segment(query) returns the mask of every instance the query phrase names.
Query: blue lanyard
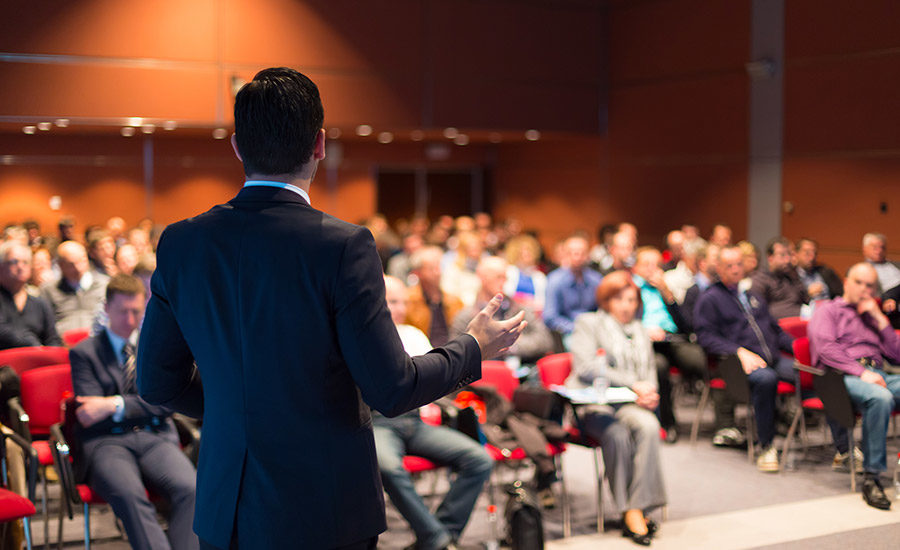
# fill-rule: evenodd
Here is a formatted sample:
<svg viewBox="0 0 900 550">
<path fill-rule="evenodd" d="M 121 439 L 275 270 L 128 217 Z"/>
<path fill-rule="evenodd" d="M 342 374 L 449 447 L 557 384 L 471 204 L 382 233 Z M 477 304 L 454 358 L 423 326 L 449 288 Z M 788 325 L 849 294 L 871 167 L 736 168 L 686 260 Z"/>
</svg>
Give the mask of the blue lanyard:
<svg viewBox="0 0 900 550">
<path fill-rule="evenodd" d="M 265 186 L 275 187 L 289 190 L 299 195 L 305 199 L 308 204 L 311 204 L 310 198 L 306 191 L 294 185 L 288 183 L 263 180 L 249 180 L 245 182 L 244 187 Z"/>
</svg>

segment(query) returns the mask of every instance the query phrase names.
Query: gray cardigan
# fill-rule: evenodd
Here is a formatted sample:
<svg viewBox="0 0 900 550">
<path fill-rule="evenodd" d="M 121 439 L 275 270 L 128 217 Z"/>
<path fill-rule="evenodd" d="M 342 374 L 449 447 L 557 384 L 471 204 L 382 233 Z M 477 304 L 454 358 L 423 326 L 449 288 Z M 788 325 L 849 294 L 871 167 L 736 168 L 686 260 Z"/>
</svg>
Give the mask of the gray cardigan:
<svg viewBox="0 0 900 550">
<path fill-rule="evenodd" d="M 651 339 L 640 321 L 636 319 L 626 325 L 622 325 L 606 312 L 601 310 L 580 314 L 575 320 L 575 325 L 569 341 L 570 350 L 573 356 L 573 371 L 565 383 L 570 387 L 580 388 L 591 385 L 595 378 L 605 376 L 608 380 L 610 386 L 623 386 L 630 387 L 639 380 L 657 386 L 657 378 L 654 354 Z M 604 350 L 603 354 L 598 354 L 598 350 Z"/>
</svg>

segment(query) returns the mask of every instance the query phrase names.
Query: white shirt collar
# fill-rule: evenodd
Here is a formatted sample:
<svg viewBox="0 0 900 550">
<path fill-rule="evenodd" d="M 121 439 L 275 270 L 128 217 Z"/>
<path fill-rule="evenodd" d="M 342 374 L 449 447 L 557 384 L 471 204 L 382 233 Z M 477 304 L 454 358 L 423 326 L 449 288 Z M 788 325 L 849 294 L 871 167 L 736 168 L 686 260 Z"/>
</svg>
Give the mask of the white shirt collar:
<svg viewBox="0 0 900 550">
<path fill-rule="evenodd" d="M 311 205 L 310 197 L 306 191 L 299 187 L 288 183 L 264 180 L 247 180 L 243 187 L 268 186 L 286 189 L 291 191 L 301 196 L 307 203 Z"/>
</svg>

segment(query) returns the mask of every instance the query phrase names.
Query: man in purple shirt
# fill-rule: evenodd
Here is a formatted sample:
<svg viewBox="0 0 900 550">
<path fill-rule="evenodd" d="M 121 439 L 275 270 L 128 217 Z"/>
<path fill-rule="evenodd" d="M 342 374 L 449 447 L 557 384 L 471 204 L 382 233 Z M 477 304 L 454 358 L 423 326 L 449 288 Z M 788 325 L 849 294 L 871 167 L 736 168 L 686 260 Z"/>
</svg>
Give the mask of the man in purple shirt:
<svg viewBox="0 0 900 550">
<path fill-rule="evenodd" d="M 863 417 L 863 446 L 865 478 L 863 489 L 864 500 L 871 506 L 882 509 L 890 509 L 890 501 L 885 495 L 878 476 L 886 470 L 886 441 L 888 424 L 892 411 L 900 400 L 900 375 L 887 374 L 884 368 L 887 363 L 900 364 L 900 339 L 874 298 L 878 277 L 874 268 L 866 262 L 852 266 L 844 283 L 844 294 L 816 308 L 808 327 L 812 362 L 817 366 L 835 368 L 845 373 L 844 381 L 851 399 Z"/>
</svg>

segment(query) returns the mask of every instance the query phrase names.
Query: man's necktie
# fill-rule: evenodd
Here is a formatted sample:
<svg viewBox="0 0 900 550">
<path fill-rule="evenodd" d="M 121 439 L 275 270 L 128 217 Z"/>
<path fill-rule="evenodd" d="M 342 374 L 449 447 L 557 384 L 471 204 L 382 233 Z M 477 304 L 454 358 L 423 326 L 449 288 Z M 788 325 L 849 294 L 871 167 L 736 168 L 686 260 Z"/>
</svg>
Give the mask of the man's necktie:
<svg viewBox="0 0 900 550">
<path fill-rule="evenodd" d="M 123 393 L 132 393 L 136 391 L 136 386 L 135 382 L 136 374 L 136 369 L 135 346 L 128 341 L 123 347 L 122 352 L 124 374 Z"/>
</svg>

